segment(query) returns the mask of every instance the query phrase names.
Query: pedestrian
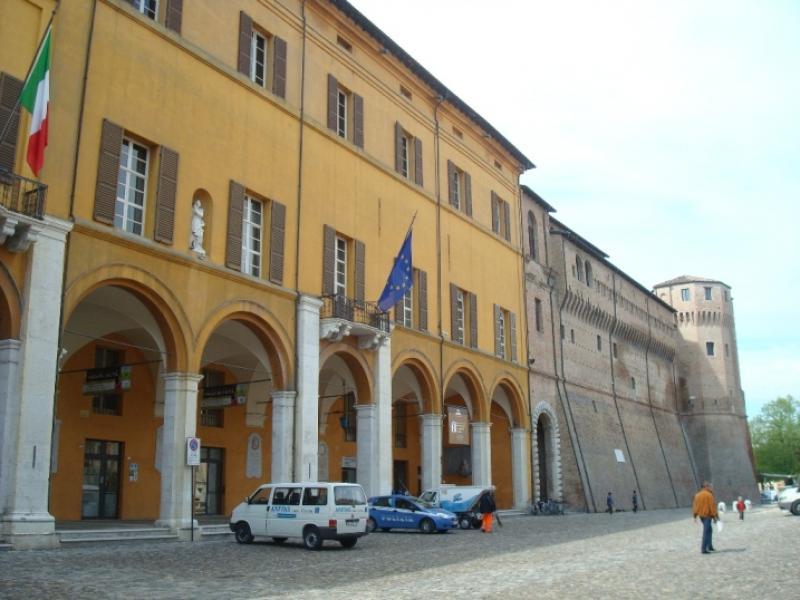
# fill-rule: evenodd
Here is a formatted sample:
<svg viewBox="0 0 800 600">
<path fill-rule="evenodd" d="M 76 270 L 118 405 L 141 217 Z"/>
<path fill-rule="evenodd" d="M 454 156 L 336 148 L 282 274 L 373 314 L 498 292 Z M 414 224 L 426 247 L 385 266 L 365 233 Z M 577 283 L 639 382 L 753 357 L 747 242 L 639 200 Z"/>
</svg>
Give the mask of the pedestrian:
<svg viewBox="0 0 800 600">
<path fill-rule="evenodd" d="M 612 494 L 613 493 L 609 491 L 607 497 L 607 507 L 606 512 L 607 512 L 611 515 L 613 515 L 614 509 L 614 500 Z"/>
<path fill-rule="evenodd" d="M 636 490 L 633 491 L 632 502 L 632 508 L 634 514 L 638 511 L 638 496 Z"/>
<path fill-rule="evenodd" d="M 744 520 L 744 513 L 746 509 L 746 505 L 741 496 L 739 496 L 735 506 L 736 506 L 736 510 L 738 511 L 740 520 Z"/>
<path fill-rule="evenodd" d="M 479 502 L 479 509 L 482 514 L 482 522 L 481 531 L 487 533 L 492 533 L 493 514 L 496 510 L 496 505 L 493 496 L 493 492 L 488 491 L 484 493 Z"/>
<path fill-rule="evenodd" d="M 701 489 L 695 494 L 693 502 L 693 519 L 696 521 L 699 516 L 702 523 L 703 529 L 701 547 L 701 553 L 706 554 L 715 551 L 712 542 L 712 522 L 718 521 L 718 513 L 711 483 L 704 481 Z"/>
</svg>

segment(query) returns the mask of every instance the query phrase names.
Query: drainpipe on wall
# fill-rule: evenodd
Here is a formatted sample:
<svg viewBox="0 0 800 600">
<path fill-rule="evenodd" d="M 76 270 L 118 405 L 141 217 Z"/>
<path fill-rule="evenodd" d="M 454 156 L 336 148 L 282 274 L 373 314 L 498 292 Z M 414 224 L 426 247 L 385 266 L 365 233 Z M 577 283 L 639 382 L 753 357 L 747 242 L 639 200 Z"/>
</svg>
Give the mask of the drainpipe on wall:
<svg viewBox="0 0 800 600">
<path fill-rule="evenodd" d="M 437 300 L 437 323 L 439 347 L 439 384 L 441 405 L 440 409 L 443 417 L 444 411 L 445 392 L 444 387 L 444 339 L 442 325 L 442 263 L 441 240 L 441 210 L 440 155 L 440 126 L 438 116 L 438 111 L 442 103 L 447 99 L 440 95 L 435 98 L 434 115 L 434 138 L 435 172 L 436 220 L 436 240 L 437 274 L 436 296 Z"/>
<path fill-rule="evenodd" d="M 526 403 L 529 417 L 529 447 L 531 451 L 530 470 L 530 504 L 533 504 L 535 496 L 535 476 L 533 468 L 534 462 L 532 453 L 533 447 L 533 437 L 535 433 L 532 415 L 533 411 L 532 390 L 530 382 L 532 370 L 529 339 L 530 335 L 527 298 L 528 299 L 525 263 L 524 239 L 522 193 L 518 177 L 517 183 L 518 199 L 518 236 L 520 247 L 520 266 L 522 301 L 522 315 L 524 319 L 524 329 L 526 334 L 523 338 L 525 342 L 526 391 L 527 395 Z"/>
</svg>

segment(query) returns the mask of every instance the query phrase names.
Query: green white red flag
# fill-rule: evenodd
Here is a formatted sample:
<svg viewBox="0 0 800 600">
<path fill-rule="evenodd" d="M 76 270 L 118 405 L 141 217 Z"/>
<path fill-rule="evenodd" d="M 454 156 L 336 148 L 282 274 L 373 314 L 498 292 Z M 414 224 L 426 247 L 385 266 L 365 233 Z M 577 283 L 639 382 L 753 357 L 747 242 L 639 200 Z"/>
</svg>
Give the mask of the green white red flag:
<svg viewBox="0 0 800 600">
<path fill-rule="evenodd" d="M 48 121 L 49 99 L 50 65 L 51 27 L 48 28 L 30 73 L 23 87 L 20 100 L 21 104 L 31 115 L 27 153 L 27 161 L 37 178 L 44 163 L 44 153 L 48 140 Z"/>
</svg>

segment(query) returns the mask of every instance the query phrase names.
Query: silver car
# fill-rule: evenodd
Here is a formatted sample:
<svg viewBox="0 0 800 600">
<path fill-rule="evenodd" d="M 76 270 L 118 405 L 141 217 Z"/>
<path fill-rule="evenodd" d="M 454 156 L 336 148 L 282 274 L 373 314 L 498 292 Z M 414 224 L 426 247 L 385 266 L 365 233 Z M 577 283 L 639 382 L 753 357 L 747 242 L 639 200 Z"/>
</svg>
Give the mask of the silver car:
<svg viewBox="0 0 800 600">
<path fill-rule="evenodd" d="M 788 487 L 781 491 L 778 498 L 778 505 L 781 510 L 790 510 L 795 516 L 800 516 L 800 489 L 797 485 L 796 486 Z"/>
</svg>

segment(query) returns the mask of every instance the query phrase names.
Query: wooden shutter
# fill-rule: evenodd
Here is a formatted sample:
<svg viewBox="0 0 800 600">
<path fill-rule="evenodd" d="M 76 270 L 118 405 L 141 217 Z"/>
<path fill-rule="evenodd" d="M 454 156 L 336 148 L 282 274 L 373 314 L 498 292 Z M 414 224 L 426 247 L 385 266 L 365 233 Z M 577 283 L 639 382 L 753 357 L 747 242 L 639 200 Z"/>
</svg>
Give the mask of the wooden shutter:
<svg viewBox="0 0 800 600">
<path fill-rule="evenodd" d="M 449 159 L 447 162 L 448 192 L 449 202 L 452 207 L 457 205 L 456 191 L 453 185 L 453 181 L 455 177 L 456 170 L 455 166 Z"/>
<path fill-rule="evenodd" d="M 465 171 L 464 174 L 464 195 L 465 201 L 464 200 L 466 216 L 472 217 L 472 205 L 471 182 L 471 178 L 470 174 Z"/>
<path fill-rule="evenodd" d="M 423 172 L 422 149 L 422 140 L 419 138 L 414 138 L 414 179 L 416 184 L 423 187 Z"/>
<path fill-rule="evenodd" d="M 452 282 L 450 285 L 450 304 L 451 326 L 451 340 L 458 343 L 463 343 L 463 338 L 459 336 L 457 329 L 457 321 L 456 317 L 457 311 L 457 293 L 458 289 Z"/>
<path fill-rule="evenodd" d="M 271 201 L 271 211 L 270 256 L 269 279 L 274 283 L 282 285 L 284 274 L 284 259 L 285 227 L 286 209 L 285 205 L 275 201 Z"/>
<path fill-rule="evenodd" d="M 239 72 L 245 75 L 249 78 L 251 70 L 251 54 L 252 34 L 253 30 L 251 17 L 243 11 L 240 11 L 240 19 L 239 40 L 237 68 Z"/>
<path fill-rule="evenodd" d="M 177 186 L 179 156 L 177 152 L 162 146 L 160 152 L 160 157 L 158 175 L 158 184 L 156 198 L 155 225 L 154 240 L 167 244 L 173 244 L 174 220 Z"/>
<path fill-rule="evenodd" d="M 495 355 L 501 357 L 502 357 L 501 349 L 500 326 L 500 316 L 501 308 L 496 304 L 493 305 L 494 326 L 495 348 Z"/>
<path fill-rule="evenodd" d="M 365 298 L 365 243 L 359 240 L 355 240 L 354 243 L 355 256 L 354 263 L 354 286 L 355 300 L 359 302 L 364 302 Z"/>
<path fill-rule="evenodd" d="M 327 127 L 335 132 L 337 131 L 337 115 L 338 93 L 338 83 L 334 75 L 328 74 L 328 100 Z"/>
<path fill-rule="evenodd" d="M 325 224 L 323 234 L 323 295 L 332 295 L 334 291 L 335 250 L 335 243 L 336 235 L 335 230 Z"/>
<path fill-rule="evenodd" d="M 499 201 L 496 193 L 493 190 L 491 193 L 491 203 L 492 225 L 492 231 L 498 234 L 499 230 L 499 224 L 500 220 L 499 211 L 500 209 L 499 205 Z"/>
<path fill-rule="evenodd" d="M 356 94 L 352 94 L 353 102 L 353 142 L 357 147 L 364 148 L 364 102 L 362 97 Z"/>
<path fill-rule="evenodd" d="M 511 362 L 517 362 L 517 350 L 516 327 L 516 317 L 515 313 L 509 312 L 509 329 L 508 336 L 510 344 L 511 354 Z"/>
<path fill-rule="evenodd" d="M 14 171 L 19 122 L 19 106 L 17 102 L 20 96 L 23 85 L 22 81 L 4 72 L 0 76 L 0 132 L 5 131 L 5 137 L 0 143 L 0 171 L 6 171 L 10 174 Z"/>
<path fill-rule="evenodd" d="M 183 0 L 167 0 L 166 8 L 165 25 L 167 28 L 179 34 L 181 33 Z"/>
<path fill-rule="evenodd" d="M 504 236 L 507 241 L 510 241 L 511 237 L 510 228 L 510 203 L 503 201 L 504 214 L 505 232 Z"/>
<path fill-rule="evenodd" d="M 418 269 L 417 288 L 418 321 L 418 328 L 423 331 L 427 331 L 428 327 L 427 293 L 427 275 L 425 271 Z"/>
<path fill-rule="evenodd" d="M 101 134 L 100 149 L 94 211 L 93 217 L 97 221 L 113 225 L 117 186 L 117 182 L 120 168 L 120 155 L 123 137 L 123 130 L 120 126 L 104 119 Z"/>
<path fill-rule="evenodd" d="M 478 333 L 477 310 L 477 300 L 476 295 L 472 293 L 468 293 L 469 300 L 470 320 L 470 347 L 474 348 L 478 348 Z"/>
<path fill-rule="evenodd" d="M 231 180 L 230 183 L 230 192 L 227 231 L 226 266 L 241 271 L 242 251 L 243 204 L 244 204 L 245 189 L 243 185 Z"/>
<path fill-rule="evenodd" d="M 402 144 L 403 130 L 401 125 L 398 121 L 395 124 L 395 169 L 397 173 L 403 175 L 402 170 Z"/>
<path fill-rule="evenodd" d="M 286 91 L 287 52 L 287 46 L 286 41 L 274 35 L 273 42 L 273 62 L 272 85 L 272 92 L 277 96 L 285 99 Z"/>
</svg>

